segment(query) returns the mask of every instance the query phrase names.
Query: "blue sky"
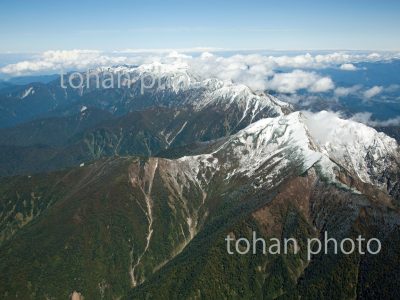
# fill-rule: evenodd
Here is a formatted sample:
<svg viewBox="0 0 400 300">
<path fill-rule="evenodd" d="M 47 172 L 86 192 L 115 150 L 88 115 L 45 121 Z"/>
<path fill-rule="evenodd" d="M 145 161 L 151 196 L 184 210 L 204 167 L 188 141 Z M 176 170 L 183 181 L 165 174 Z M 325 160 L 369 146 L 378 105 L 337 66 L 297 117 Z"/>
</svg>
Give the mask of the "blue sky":
<svg viewBox="0 0 400 300">
<path fill-rule="evenodd" d="M 108 51 L 132 48 L 177 48 L 210 47 L 229 49 L 280 49 L 284 50 L 303 49 L 348 49 L 371 50 L 400 50 L 399 26 L 400 1 L 371 1 L 367 0 L 327 1 L 205 1 L 75 1 L 26 1 L 15 0 L 0 2 L 0 52 L 37 52 L 53 49 L 96 49 Z"/>
</svg>

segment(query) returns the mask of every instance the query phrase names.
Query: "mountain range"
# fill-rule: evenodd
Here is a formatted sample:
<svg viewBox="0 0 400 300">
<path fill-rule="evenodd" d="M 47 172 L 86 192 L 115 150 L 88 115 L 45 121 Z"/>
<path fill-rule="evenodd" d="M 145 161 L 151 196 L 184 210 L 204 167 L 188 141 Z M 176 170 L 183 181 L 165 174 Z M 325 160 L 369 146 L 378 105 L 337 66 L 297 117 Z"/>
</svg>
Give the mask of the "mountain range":
<svg viewBox="0 0 400 300">
<path fill-rule="evenodd" d="M 102 80 L 110 73 L 116 77 L 121 70 L 131 76 L 120 88 L 61 88 L 59 79 L 50 82 L 0 88 L 0 262 L 0 294 L 5 299 L 65 299 L 78 292 L 86 299 L 358 299 L 398 298 L 400 279 L 400 154 L 398 142 L 384 133 L 355 121 L 342 119 L 327 110 L 316 113 L 295 111 L 292 106 L 264 92 L 253 91 L 247 86 L 211 78 L 200 78 L 181 65 L 154 64 L 100 68 L 93 71 Z M 319 238 L 326 232 L 338 239 L 362 235 L 369 238 L 378 237 L 383 244 L 380 254 L 317 254 L 308 261 L 304 245 L 308 238 Z M 251 238 L 252 231 L 265 238 L 295 237 L 300 243 L 300 254 L 254 255 L 227 254 L 225 236 Z M 143 91 L 143 84 L 150 76 L 153 80 Z M 94 80 L 82 72 L 82 77 L 90 83 Z"/>
</svg>

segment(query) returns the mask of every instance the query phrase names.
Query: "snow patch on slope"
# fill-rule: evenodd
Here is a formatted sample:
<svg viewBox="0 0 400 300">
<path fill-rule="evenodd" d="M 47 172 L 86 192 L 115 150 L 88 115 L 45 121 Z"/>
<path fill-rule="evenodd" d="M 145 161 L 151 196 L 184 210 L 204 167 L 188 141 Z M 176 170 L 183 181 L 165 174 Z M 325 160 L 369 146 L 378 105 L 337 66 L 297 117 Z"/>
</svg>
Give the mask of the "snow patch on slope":
<svg viewBox="0 0 400 300">
<path fill-rule="evenodd" d="M 30 95 L 35 93 L 35 91 L 33 87 L 28 87 L 30 88 L 26 89 L 20 97 L 20 99 L 23 99 Z"/>
</svg>

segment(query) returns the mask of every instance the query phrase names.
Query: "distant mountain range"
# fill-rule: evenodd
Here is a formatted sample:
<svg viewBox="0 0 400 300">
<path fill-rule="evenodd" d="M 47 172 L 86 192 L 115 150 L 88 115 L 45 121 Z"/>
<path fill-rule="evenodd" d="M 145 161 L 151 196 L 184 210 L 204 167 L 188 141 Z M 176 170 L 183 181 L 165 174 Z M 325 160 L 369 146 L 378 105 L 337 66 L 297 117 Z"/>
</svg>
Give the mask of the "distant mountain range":
<svg viewBox="0 0 400 300">
<path fill-rule="evenodd" d="M 342 119 L 326 111 L 315 113 L 294 111 L 292 106 L 266 93 L 257 93 L 245 86 L 215 79 L 199 79 L 180 65 L 151 64 L 134 67 L 126 66 L 95 70 L 102 81 L 106 71 L 116 75 L 122 70 L 132 76 L 121 88 L 61 88 L 59 80 L 2 88 L 0 94 L 0 249 L 0 295 L 6 299 L 65 299 L 77 290 L 87 299 L 343 299 L 360 299 L 397 298 L 400 281 L 400 151 L 396 139 L 363 124 Z M 378 237 L 382 243 L 382 252 L 377 255 L 317 254 L 308 262 L 304 248 L 306 238 L 319 237 L 326 231 L 336 239 L 355 236 Z M 300 244 L 300 255 L 231 255 L 226 252 L 225 236 L 251 238 L 252 231 L 265 238 L 296 237 Z M 141 85 L 150 74 L 156 81 L 144 91 Z M 382 128 L 387 132 L 398 138 L 396 129 Z"/>
</svg>

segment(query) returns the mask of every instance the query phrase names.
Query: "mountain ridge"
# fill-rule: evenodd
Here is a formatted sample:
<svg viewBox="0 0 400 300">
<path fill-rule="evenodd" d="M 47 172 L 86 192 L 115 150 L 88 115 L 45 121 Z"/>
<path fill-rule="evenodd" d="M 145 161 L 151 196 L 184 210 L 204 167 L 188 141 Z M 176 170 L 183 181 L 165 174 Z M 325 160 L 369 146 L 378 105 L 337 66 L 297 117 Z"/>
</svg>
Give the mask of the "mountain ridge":
<svg viewBox="0 0 400 300">
<path fill-rule="evenodd" d="M 292 112 L 290 107 L 267 95 L 258 95 L 243 86 L 235 88 L 228 82 L 228 93 L 217 86 L 217 93 L 179 89 L 166 92 L 155 87 L 150 91 L 149 98 L 138 98 L 140 102 L 133 111 L 127 110 L 120 115 L 111 109 L 116 103 L 125 108 L 126 98 L 113 98 L 114 102 L 104 102 L 109 95 L 121 95 L 119 91 L 103 91 L 102 98 L 84 99 L 64 109 L 64 124 L 70 124 L 59 131 L 54 125 L 59 119 L 36 120 L 16 128 L 3 138 L 4 147 L 10 147 L 10 170 L 27 167 L 23 174 L 0 178 L 0 271 L 2 275 L 0 293 L 6 299 L 67 298 L 76 290 L 89 299 L 200 298 L 284 298 L 327 299 L 361 298 L 373 295 L 395 297 L 400 277 L 395 263 L 400 257 L 398 246 L 400 242 L 400 153 L 397 141 L 374 129 L 354 121 L 341 119 L 329 112 Z M 304 248 L 306 238 L 320 238 L 325 230 L 334 238 L 354 237 L 358 234 L 382 239 L 384 256 L 337 255 L 316 255 L 308 262 Z M 299 255 L 229 255 L 223 240 L 226 235 L 251 237 L 251 230 L 266 238 L 297 237 L 302 250 Z M 23 146 L 27 153 L 45 141 L 52 127 L 56 137 L 32 154 L 39 170 L 30 169 L 11 155 Z M 31 92 L 21 101 L 27 101 L 36 94 Z M 384 284 L 377 286 L 374 280 L 385 280 Z M 44 124 L 43 129 L 36 125 L 31 128 L 29 124 Z M 166 157 L 154 156 L 154 153 L 165 153 Z M 68 143 L 59 146 L 65 138 Z"/>
</svg>

